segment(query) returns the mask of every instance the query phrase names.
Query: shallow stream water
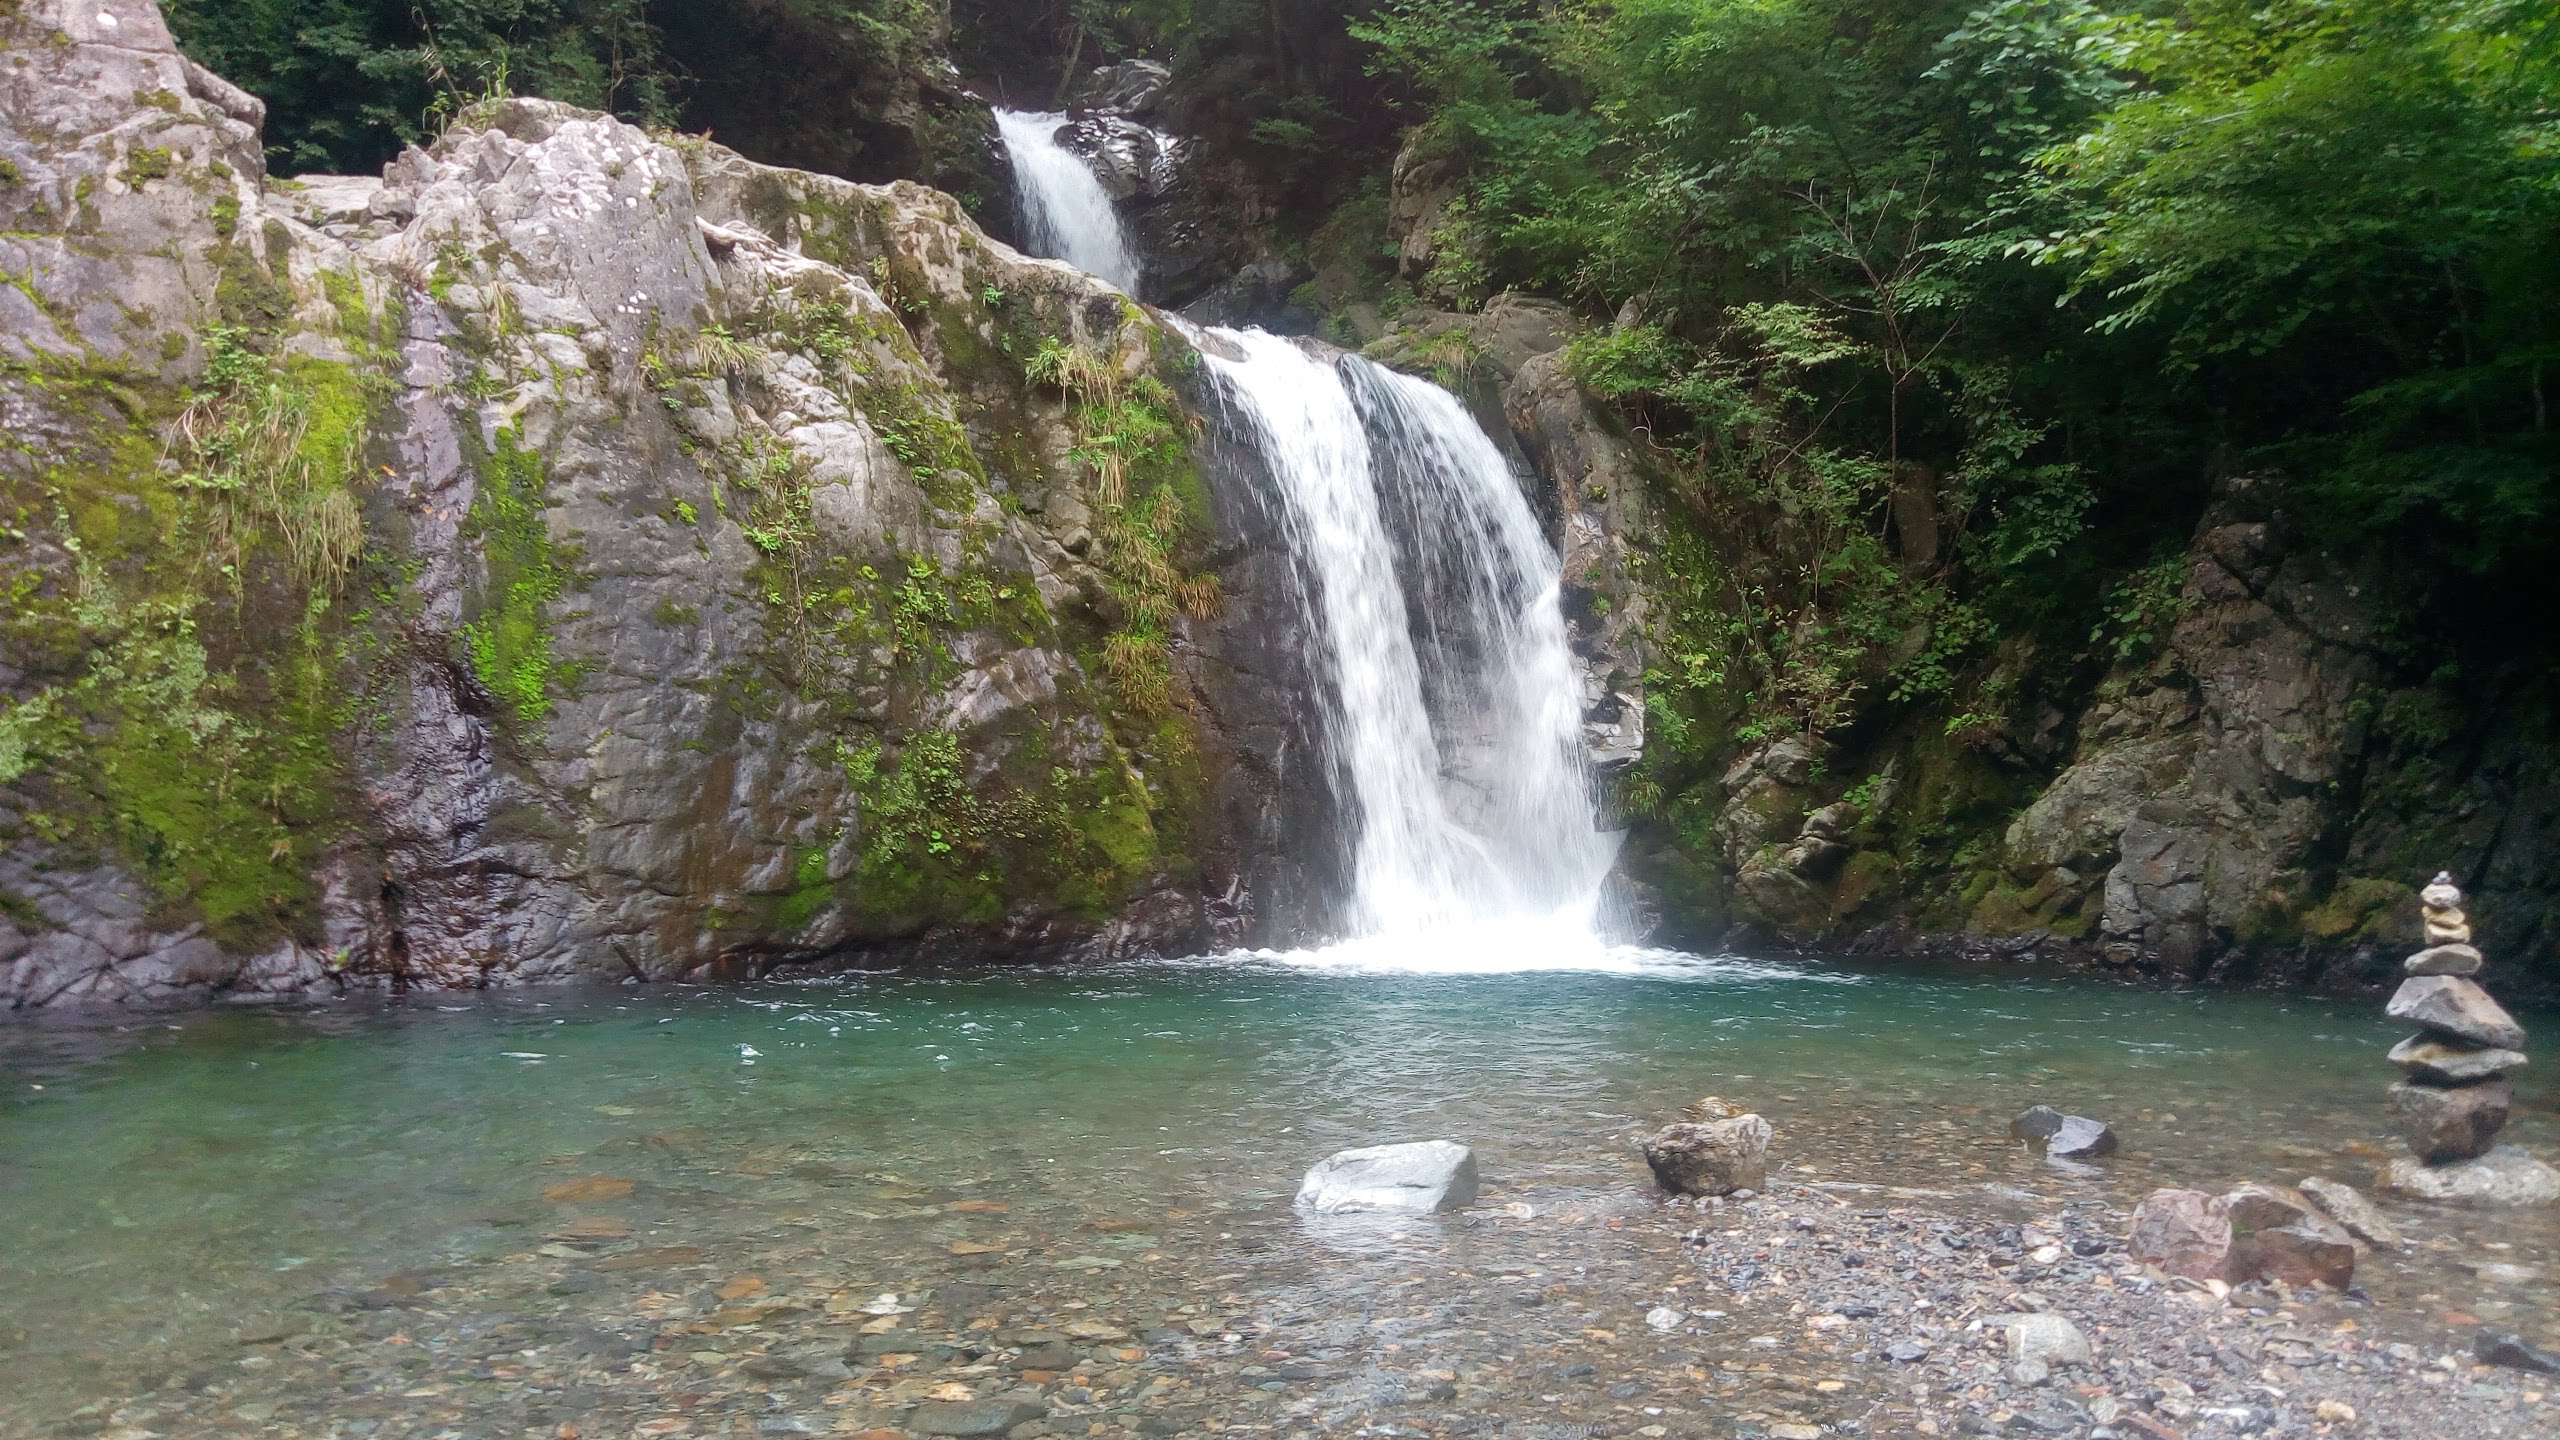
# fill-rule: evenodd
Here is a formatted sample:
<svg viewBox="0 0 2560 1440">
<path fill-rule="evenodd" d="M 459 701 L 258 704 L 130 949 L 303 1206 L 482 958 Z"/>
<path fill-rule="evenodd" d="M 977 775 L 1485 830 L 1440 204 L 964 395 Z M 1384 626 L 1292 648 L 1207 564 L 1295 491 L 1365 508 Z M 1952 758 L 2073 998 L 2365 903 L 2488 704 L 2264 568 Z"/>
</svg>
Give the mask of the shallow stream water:
<svg viewBox="0 0 2560 1440">
<path fill-rule="evenodd" d="M 1497 1365 L 1541 1325 L 1641 1328 L 1662 1258 L 1610 1234 L 1658 1205 L 1630 1139 L 1705 1092 L 1746 1100 L 1774 1121 L 1781 1180 L 1832 1186 L 1845 1202 L 2032 1214 L 2079 1202 L 2125 1206 L 2153 1185 L 2332 1175 L 2365 1184 L 2384 1149 L 2387 1028 L 2376 1002 L 2143 992 L 2007 973 L 1913 976 L 1621 951 L 1615 972 L 1413 975 L 1263 958 L 945 975 L 862 975 L 748 987 L 564 989 L 0 1026 L 0 1435 L 199 1432 L 216 1423 L 281 1434 L 553 1434 L 635 1370 L 657 1387 L 591 1434 L 721 1432 L 700 1406 L 749 1358 L 822 1326 L 830 1341 L 919 1322 L 1056 1325 L 1084 1312 L 1131 1331 L 1200 1335 L 1376 1371 L 1402 1336 L 1446 1366 Z M 1302 1222 L 1288 1204 L 1303 1169 L 1338 1147 L 1440 1136 L 1477 1147 L 1487 1190 L 1473 1215 L 1400 1223 Z M 2445 1246 L 2370 1264 L 2362 1277 L 2388 1314 L 2458 1303 L 2503 1326 L 2555 1339 L 2548 1285 L 2482 1290 Z M 2125 1152 L 2085 1170 L 2044 1166 L 2006 1144 L 2007 1117 L 2043 1101 L 2112 1121 Z M 2418 1230 L 2458 1229 L 2467 1256 L 2549 1265 L 2560 1220 L 2427 1216 Z M 1472 1289 L 1550 1274 L 1581 1276 L 1575 1311 L 1466 1327 Z M 1212 1413 L 1330 1414 L 1282 1377 L 1245 1376 Z M 2560 1151 L 2551 1086 L 2524 1071 L 2511 1139 Z M 589 1369 L 563 1376 L 544 1368 L 565 1352 Z"/>
</svg>

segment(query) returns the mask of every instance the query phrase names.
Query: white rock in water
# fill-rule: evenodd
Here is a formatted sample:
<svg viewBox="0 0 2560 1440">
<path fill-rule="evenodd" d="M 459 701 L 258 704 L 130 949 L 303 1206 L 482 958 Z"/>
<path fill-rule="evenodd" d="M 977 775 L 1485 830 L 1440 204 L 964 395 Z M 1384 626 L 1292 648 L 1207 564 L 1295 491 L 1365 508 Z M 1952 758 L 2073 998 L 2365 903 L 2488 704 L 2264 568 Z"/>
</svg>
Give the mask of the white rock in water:
<svg viewBox="0 0 2560 1440">
<path fill-rule="evenodd" d="M 1676 1329 L 1687 1318 L 1684 1311 L 1668 1306 L 1659 1306 L 1649 1310 L 1645 1318 L 1648 1326 L 1654 1330 L 1667 1332 Z"/>
<path fill-rule="evenodd" d="M 1448 1141 L 1431 1141 L 1344 1150 L 1320 1162 L 1308 1171 L 1294 1204 L 1319 1214 L 1374 1212 L 1427 1213 L 1470 1206 L 1476 1198 L 1478 1181 L 1474 1155 L 1468 1147 Z"/>
</svg>

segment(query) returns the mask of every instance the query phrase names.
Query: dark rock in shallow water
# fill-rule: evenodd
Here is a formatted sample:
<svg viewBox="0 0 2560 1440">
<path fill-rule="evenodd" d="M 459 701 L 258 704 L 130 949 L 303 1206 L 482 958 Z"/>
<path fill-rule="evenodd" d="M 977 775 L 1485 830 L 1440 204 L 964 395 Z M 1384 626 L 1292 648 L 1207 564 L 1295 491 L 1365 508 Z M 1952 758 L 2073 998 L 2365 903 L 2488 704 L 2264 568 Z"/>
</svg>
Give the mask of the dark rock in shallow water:
<svg viewBox="0 0 2560 1440">
<path fill-rule="evenodd" d="M 989 1400 L 924 1404 L 906 1419 L 906 1429 L 927 1436 L 967 1437 L 999 1436 L 1019 1425 L 1046 1417 L 1046 1407 L 1034 1401 L 998 1398 Z"/>
<path fill-rule="evenodd" d="M 2040 1150 L 2049 1157 L 2063 1159 L 2092 1159 L 2115 1153 L 2119 1144 L 2112 1130 L 2102 1122 L 2082 1116 L 2064 1114 L 2048 1106 L 2038 1105 L 2022 1113 L 2010 1125 L 2010 1136 Z"/>
<path fill-rule="evenodd" d="M 2417 1157 L 2430 1162 L 2469 1160 L 2488 1152 L 2507 1120 L 2513 1097 L 2513 1083 L 2501 1079 L 2466 1085 L 2444 1086 L 2406 1080 L 2389 1087 L 2397 1127 Z"/>
<path fill-rule="evenodd" d="M 1765 1184 L 1766 1154 L 1773 1127 L 1757 1114 L 1743 1114 L 1729 1119 L 1669 1125 L 1643 1141 L 1641 1149 L 1659 1184 L 1665 1189 L 1683 1195 L 1724 1195 L 1755 1190 Z"/>
<path fill-rule="evenodd" d="M 2010 1124 L 2009 1131 L 2012 1139 L 2033 1143 L 2048 1141 L 2060 1130 L 2066 1117 L 2063 1113 L 2050 1106 L 2036 1105 L 2018 1115 Z"/>
<path fill-rule="evenodd" d="M 2560 1375 L 2560 1356 L 2536 1346 L 2511 1333 L 2484 1332 L 2475 1341 L 2475 1357 L 2484 1364 L 2537 1373 Z"/>
<path fill-rule="evenodd" d="M 2514 1050 L 2524 1045 L 2525 1033 L 2511 1015 L 2474 982 L 2458 976 L 2423 975 L 2406 979 L 2389 1003 L 2387 1013 L 2393 1018 L 2413 1022 L 2429 1030 L 2477 1045 Z"/>
</svg>

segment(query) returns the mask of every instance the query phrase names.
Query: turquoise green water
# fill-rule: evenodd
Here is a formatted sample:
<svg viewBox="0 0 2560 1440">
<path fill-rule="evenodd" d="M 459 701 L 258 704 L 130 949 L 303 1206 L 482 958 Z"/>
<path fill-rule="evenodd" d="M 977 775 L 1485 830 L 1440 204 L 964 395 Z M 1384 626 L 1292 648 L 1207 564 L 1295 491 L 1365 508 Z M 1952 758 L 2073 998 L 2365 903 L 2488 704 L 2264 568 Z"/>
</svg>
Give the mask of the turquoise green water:
<svg viewBox="0 0 2560 1440">
<path fill-rule="evenodd" d="M 84 1407 L 234 1374 L 244 1333 L 425 1288 L 446 1313 L 639 1304 L 561 1280 L 586 1255 L 682 1270 L 689 1284 L 794 1272 L 802 1293 L 905 1293 L 1022 1273 L 1140 1287 L 1166 1307 L 1214 1291 L 1227 1308 L 1299 1302 L 1353 1252 L 1394 1268 L 1435 1242 L 1403 1232 L 1313 1234 L 1287 1213 L 1300 1172 L 1334 1148 L 1394 1139 L 1451 1137 L 1478 1147 L 1492 1205 L 1627 1207 L 1651 1203 L 1628 1137 L 1708 1091 L 1746 1100 L 1772 1118 L 1788 1178 L 1936 1193 L 1955 1206 L 2135 1197 L 2153 1185 L 2333 1175 L 2364 1183 L 2385 1146 L 2386 1028 L 2376 1003 L 2137 992 L 2010 977 L 1911 978 L 1704 961 L 1635 973 L 1441 977 L 1320 973 L 1271 962 L 1207 962 L 958 976 L 874 976 L 759 987 L 558 991 L 15 1025 L 0 1030 L 0 1375 L 0 1434 L 45 1434 Z M 2126 1153 L 2084 1172 L 2065 1173 L 2015 1154 L 2003 1140 L 2007 1116 L 2038 1101 L 2110 1119 Z M 2513 1139 L 2560 1150 L 2549 1085 L 2526 1071 Z M 2520 1263 L 2551 1254 L 2551 1220 L 2477 1222 Z M 2369 1270 L 2372 1285 L 2432 1294 L 2445 1274 L 2417 1262 Z"/>
</svg>

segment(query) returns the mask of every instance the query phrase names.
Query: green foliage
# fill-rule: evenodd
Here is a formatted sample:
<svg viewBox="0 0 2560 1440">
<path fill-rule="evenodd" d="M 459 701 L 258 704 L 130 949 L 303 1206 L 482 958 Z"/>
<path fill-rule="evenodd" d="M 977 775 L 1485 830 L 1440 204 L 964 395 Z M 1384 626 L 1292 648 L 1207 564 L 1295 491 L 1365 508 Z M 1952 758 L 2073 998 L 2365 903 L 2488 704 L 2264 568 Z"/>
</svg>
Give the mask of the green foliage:
<svg viewBox="0 0 2560 1440">
<path fill-rule="evenodd" d="M 187 53 L 269 103 L 268 148 L 278 170 L 359 173 L 379 167 L 398 147 L 428 135 L 436 118 L 461 100 L 497 93 L 535 94 L 608 110 L 648 124 L 671 120 L 674 65 L 660 55 L 646 0 L 196 0 L 168 0 L 162 9 Z"/>
<path fill-rule="evenodd" d="M 2177 621 L 2190 606 L 2182 590 L 2189 569 L 2183 552 L 2170 552 L 2132 573 L 2111 591 L 2099 621 L 2090 631 L 2090 643 L 2100 646 L 2119 662 L 2144 658 L 2166 643 Z"/>
<path fill-rule="evenodd" d="M 2178 25 L 2130 15 L 2109 27 L 2145 88 L 2083 135 L 2043 153 L 2039 195 L 2064 223 L 2018 250 L 2066 271 L 2103 331 L 2159 330 L 2171 363 L 2208 385 L 2236 385 L 2275 413 L 2246 415 L 2252 439 L 2305 475 L 2333 537 L 2371 535 L 2402 527 L 2477 573 L 2551 545 L 2553 463 L 2544 370 L 2560 352 L 2560 38 L 2545 8 L 2502 0 L 2360 0 L 2253 8 L 2217 0 L 2190 5 Z"/>
<path fill-rule="evenodd" d="M 495 448 L 481 461 L 471 527 L 483 542 L 486 570 L 475 616 L 463 625 L 462 635 L 477 677 L 519 724 L 536 730 L 548 720 L 556 692 L 576 678 L 571 668 L 554 661 L 550 611 L 573 577 L 570 566 L 555 550 L 548 528 L 545 470 L 540 454 L 522 447 L 520 434 L 512 428 L 498 431 Z"/>
<path fill-rule="evenodd" d="M 1582 384 L 1624 411 L 1663 469 L 1653 732 L 1670 752 L 1703 754 L 1728 736 L 1835 727 L 1868 704 L 1952 698 L 1951 710 L 1999 711 L 1969 667 L 2013 636 L 2060 663 L 2083 647 L 2129 662 L 2164 644 L 2179 607 L 2176 569 L 2211 473 L 2283 471 L 2288 504 L 2333 548 L 2378 548 L 2421 574 L 2480 574 L 2551 597 L 2555 459 L 2543 376 L 2560 349 L 2560 29 L 2520 0 L 2177 0 L 2155 7 L 2062 0 L 1633 0 L 1567 8 L 1507 0 L 1390 0 L 1349 27 L 1418 122 L 1413 155 L 1459 180 L 1442 259 L 1417 287 L 1450 302 L 1509 286 L 1548 290 L 1619 321 L 1578 337 L 1569 357 Z"/>
<path fill-rule="evenodd" d="M 172 426 L 173 455 L 186 466 L 171 483 L 206 499 L 211 543 L 204 556 L 238 591 L 250 552 L 269 541 L 281 549 L 297 583 L 305 590 L 332 594 L 342 583 L 366 539 L 354 490 L 375 396 L 363 378 L 344 366 L 301 356 L 278 363 L 255 350 L 246 331 L 216 326 L 203 333 L 208 367 L 191 403 Z"/>
<path fill-rule="evenodd" d="M 1165 721 L 1174 709 L 1168 648 L 1174 623 L 1185 614 L 1202 619 L 1216 614 L 1221 599 L 1215 576 L 1188 572 L 1179 557 L 1184 540 L 1204 518 L 1204 501 L 1190 457 L 1190 434 L 1172 392 L 1151 374 L 1130 378 L 1109 357 L 1047 337 L 1024 362 L 1025 378 L 1068 394 L 1076 442 L 1070 453 L 1094 478 L 1094 555 L 1125 618 L 1102 643 L 1100 658 L 1126 708 L 1143 721 Z"/>
</svg>

